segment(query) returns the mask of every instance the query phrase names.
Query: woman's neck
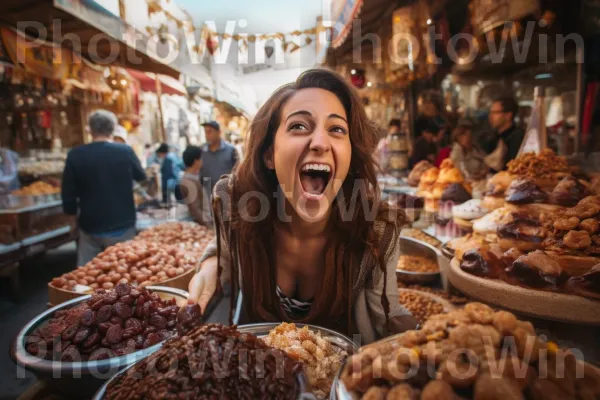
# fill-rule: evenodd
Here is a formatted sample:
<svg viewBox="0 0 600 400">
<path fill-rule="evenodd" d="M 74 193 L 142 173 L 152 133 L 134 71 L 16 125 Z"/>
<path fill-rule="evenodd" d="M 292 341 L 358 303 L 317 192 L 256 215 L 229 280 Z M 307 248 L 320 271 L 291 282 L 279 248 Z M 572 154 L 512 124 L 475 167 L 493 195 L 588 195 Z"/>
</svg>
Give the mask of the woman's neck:
<svg viewBox="0 0 600 400">
<path fill-rule="evenodd" d="M 282 221 L 278 223 L 281 228 L 287 230 L 293 237 L 300 239 L 309 239 L 324 236 L 327 228 L 330 212 L 319 221 L 307 221 L 297 214 L 286 200 L 286 214 L 292 218 L 285 222 Z"/>
</svg>

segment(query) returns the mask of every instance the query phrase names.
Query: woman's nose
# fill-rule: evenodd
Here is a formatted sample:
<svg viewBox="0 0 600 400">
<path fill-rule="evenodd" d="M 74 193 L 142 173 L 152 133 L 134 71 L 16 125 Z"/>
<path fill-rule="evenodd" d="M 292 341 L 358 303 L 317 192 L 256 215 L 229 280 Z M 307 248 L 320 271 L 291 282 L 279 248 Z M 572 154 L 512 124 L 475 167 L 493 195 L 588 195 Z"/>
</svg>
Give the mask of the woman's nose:
<svg viewBox="0 0 600 400">
<path fill-rule="evenodd" d="M 313 132 L 310 145 L 310 150 L 319 153 L 323 153 L 329 151 L 331 147 L 330 136 L 326 129 L 322 128 L 316 128 Z"/>
</svg>

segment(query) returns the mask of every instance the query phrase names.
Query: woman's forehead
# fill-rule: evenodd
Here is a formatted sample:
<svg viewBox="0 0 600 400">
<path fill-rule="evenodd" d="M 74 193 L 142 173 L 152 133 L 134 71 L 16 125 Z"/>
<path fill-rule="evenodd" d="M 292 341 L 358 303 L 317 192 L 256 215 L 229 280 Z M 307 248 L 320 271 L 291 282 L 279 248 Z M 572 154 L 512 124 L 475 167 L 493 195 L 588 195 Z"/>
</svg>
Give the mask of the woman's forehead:
<svg viewBox="0 0 600 400">
<path fill-rule="evenodd" d="M 340 115 L 347 119 L 345 108 L 335 94 L 327 90 L 316 88 L 301 89 L 294 93 L 291 97 L 285 104 L 282 110 L 282 119 L 285 120 L 289 115 L 298 111 L 307 111 L 314 116 L 336 114 Z"/>
</svg>

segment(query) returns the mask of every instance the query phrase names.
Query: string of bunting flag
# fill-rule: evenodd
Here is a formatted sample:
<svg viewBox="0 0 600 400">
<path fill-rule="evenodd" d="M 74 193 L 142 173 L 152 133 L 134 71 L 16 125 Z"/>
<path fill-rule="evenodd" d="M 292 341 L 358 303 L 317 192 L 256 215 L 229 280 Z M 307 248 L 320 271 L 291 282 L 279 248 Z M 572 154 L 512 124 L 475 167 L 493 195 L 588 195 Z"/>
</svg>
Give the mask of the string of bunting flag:
<svg viewBox="0 0 600 400">
<path fill-rule="evenodd" d="M 317 35 L 328 30 L 326 27 L 315 27 L 303 30 L 296 30 L 286 33 L 281 32 L 265 34 L 251 34 L 239 33 L 233 34 L 210 31 L 206 32 L 206 27 L 202 28 L 195 27 L 191 21 L 182 21 L 160 5 L 160 0 L 146 0 L 148 5 L 148 10 L 149 16 L 156 13 L 163 13 L 167 19 L 175 23 L 179 29 L 184 29 L 189 32 L 202 31 L 209 51 L 212 53 L 219 45 L 217 38 L 236 41 L 242 51 L 248 48 L 249 43 L 254 43 L 258 41 L 267 41 L 272 40 L 280 42 L 284 52 L 288 51 L 291 53 L 310 45 L 315 41 Z M 148 34 L 160 34 L 168 30 L 167 25 L 163 25 L 158 29 L 147 27 Z M 196 46 L 200 51 L 200 46 Z"/>
</svg>

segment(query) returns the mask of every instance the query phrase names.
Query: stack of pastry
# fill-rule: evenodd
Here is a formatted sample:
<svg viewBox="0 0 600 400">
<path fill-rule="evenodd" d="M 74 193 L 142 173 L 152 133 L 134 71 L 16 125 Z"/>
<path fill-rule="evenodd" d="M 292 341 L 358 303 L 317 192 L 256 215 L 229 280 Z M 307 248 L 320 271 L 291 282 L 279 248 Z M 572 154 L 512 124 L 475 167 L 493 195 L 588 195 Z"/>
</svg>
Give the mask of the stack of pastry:
<svg viewBox="0 0 600 400">
<path fill-rule="evenodd" d="M 509 189 L 515 180 L 525 180 L 531 182 L 541 191 L 550 196 L 560 182 L 565 178 L 571 176 L 571 170 L 565 157 L 555 155 L 553 151 L 549 149 L 545 149 L 540 154 L 530 153 L 524 154 L 509 162 L 507 171 L 501 172 L 495 175 L 488 181 L 486 195 L 484 198 L 483 207 L 489 210 L 494 210 L 503 207 L 506 203 Z M 590 186 L 585 180 L 575 179 L 582 185 Z M 563 206 L 571 206 L 577 203 L 572 201 Z"/>
<path fill-rule="evenodd" d="M 482 200 L 478 199 L 472 199 L 464 203 L 457 205 L 452 208 L 452 215 L 454 224 L 456 224 L 460 230 L 461 234 L 465 235 L 473 232 L 473 221 L 483 217 L 488 214 L 488 210 L 482 207 Z"/>
<path fill-rule="evenodd" d="M 419 186 L 419 195 L 425 198 L 425 211 L 432 214 L 438 213 L 440 209 L 440 202 L 445 191 L 453 184 L 457 184 L 462 186 L 470 193 L 470 189 L 466 183 L 464 177 L 458 168 L 455 167 L 451 160 L 447 159 L 442 164 L 439 170 L 436 168 L 432 168 L 426 171 L 422 174 Z"/>
<path fill-rule="evenodd" d="M 527 205 L 528 214 L 524 213 L 523 207 L 516 212 L 510 210 L 511 205 L 495 211 L 495 220 L 488 219 L 488 224 L 498 223 L 496 243 L 477 233 L 454 241 L 455 256 L 461 263 L 461 269 L 476 276 L 502 280 L 508 283 L 543 290 L 563 292 L 600 300 L 600 196 L 590 196 L 580 201 L 576 206 L 568 208 L 553 206 Z"/>
<path fill-rule="evenodd" d="M 417 187 L 421 181 L 421 177 L 422 177 L 424 173 L 430 169 L 434 168 L 436 167 L 429 162 L 424 160 L 415 165 L 411 171 L 408 177 L 407 182 L 410 186 Z"/>
</svg>

